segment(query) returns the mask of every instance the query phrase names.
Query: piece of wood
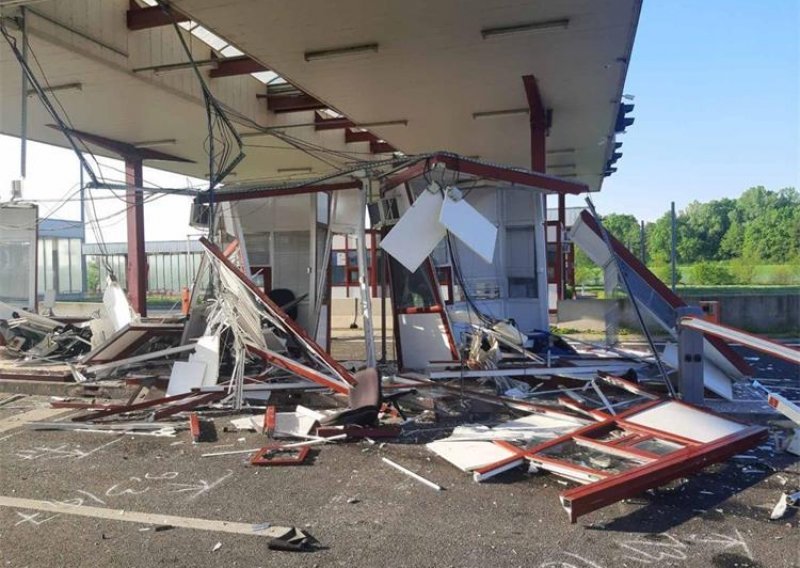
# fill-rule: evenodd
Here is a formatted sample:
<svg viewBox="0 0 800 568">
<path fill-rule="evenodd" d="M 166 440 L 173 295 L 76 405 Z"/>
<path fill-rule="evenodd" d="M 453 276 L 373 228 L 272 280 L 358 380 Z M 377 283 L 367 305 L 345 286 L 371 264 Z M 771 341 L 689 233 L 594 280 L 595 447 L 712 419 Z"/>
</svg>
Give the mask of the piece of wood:
<svg viewBox="0 0 800 568">
<path fill-rule="evenodd" d="M 387 464 L 415 480 L 437 491 L 441 491 L 443 488 L 439 485 L 413 472 L 393 461 L 383 456 L 382 461 Z"/>
<path fill-rule="evenodd" d="M 270 526 L 265 523 L 244 523 L 228 521 L 219 521 L 206 519 L 141 512 L 119 509 L 114 509 L 70 504 L 57 502 L 23 498 L 0 496 L 0 507 L 95 518 L 121 522 L 130 522 L 151 525 L 168 525 L 176 527 L 217 532 L 281 538 L 293 533 L 295 529 L 291 527 Z"/>
</svg>

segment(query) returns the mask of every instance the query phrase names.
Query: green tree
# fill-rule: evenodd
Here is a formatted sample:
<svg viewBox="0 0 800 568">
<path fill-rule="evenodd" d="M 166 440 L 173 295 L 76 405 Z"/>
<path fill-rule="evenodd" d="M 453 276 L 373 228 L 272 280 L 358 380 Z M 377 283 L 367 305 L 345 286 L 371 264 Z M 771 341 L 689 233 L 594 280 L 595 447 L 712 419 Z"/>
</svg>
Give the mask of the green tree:
<svg viewBox="0 0 800 568">
<path fill-rule="evenodd" d="M 627 248 L 635 253 L 638 253 L 640 240 L 640 229 L 639 223 L 635 216 L 628 214 L 616 214 L 612 213 L 603 217 L 602 220 L 604 227 L 618 240 Z"/>
<path fill-rule="evenodd" d="M 87 292 L 91 294 L 99 290 L 99 285 L 100 273 L 98 263 L 95 261 L 89 261 L 86 266 L 87 272 Z"/>
<path fill-rule="evenodd" d="M 671 241 L 671 227 L 670 214 L 665 212 L 657 221 L 647 224 L 646 229 L 647 251 L 648 256 L 653 264 L 664 264 L 668 263 L 670 259 Z"/>
</svg>

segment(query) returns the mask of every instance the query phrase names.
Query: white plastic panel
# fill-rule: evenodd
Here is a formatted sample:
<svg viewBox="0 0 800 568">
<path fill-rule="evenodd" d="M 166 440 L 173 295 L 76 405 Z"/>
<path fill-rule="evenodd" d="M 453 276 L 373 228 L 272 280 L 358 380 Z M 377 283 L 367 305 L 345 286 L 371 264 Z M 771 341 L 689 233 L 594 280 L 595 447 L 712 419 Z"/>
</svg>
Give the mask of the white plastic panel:
<svg viewBox="0 0 800 568">
<path fill-rule="evenodd" d="M 393 257 L 411 272 L 414 272 L 431 253 L 437 245 L 445 236 L 446 232 L 445 228 L 439 221 L 439 213 L 442 207 L 443 197 L 437 192 L 423 191 L 410 208 L 382 241 L 380 247 Z"/>
<path fill-rule="evenodd" d="M 360 189 L 349 189 L 351 190 L 338 191 L 333 193 L 332 202 L 332 212 L 330 222 L 330 226 L 331 230 L 337 233 L 348 234 L 355 234 L 357 227 L 357 223 L 360 218 L 359 209 L 361 205 Z"/>
<path fill-rule="evenodd" d="M 205 364 L 200 362 L 192 362 L 176 361 L 173 366 L 166 392 L 167 397 L 191 392 L 192 389 L 202 387 L 205 370 Z"/>
<path fill-rule="evenodd" d="M 625 421 L 638 425 L 662 431 L 703 443 L 709 443 L 740 431 L 747 426 L 703 411 L 687 405 L 675 402 L 666 402 L 628 417 Z"/>
<path fill-rule="evenodd" d="M 36 265 L 38 208 L 34 205 L 3 204 L 0 208 L 0 276 L 0 300 L 18 307 L 34 311 L 36 300 Z"/>
<path fill-rule="evenodd" d="M 449 195 L 443 202 L 439 216 L 439 222 L 474 252 L 487 262 L 492 262 L 497 238 L 497 227 L 488 220 L 464 199 L 454 200 Z"/>
<path fill-rule="evenodd" d="M 422 313 L 420 314 L 404 314 L 398 315 L 398 320 L 402 357 L 402 367 L 409 369 L 425 369 L 431 361 L 449 361 L 453 360 L 443 320 L 440 313 Z"/>
<path fill-rule="evenodd" d="M 466 472 L 470 472 L 476 469 L 513 457 L 513 452 L 489 441 L 455 441 L 441 440 L 426 444 L 429 449 L 453 465 Z"/>
</svg>

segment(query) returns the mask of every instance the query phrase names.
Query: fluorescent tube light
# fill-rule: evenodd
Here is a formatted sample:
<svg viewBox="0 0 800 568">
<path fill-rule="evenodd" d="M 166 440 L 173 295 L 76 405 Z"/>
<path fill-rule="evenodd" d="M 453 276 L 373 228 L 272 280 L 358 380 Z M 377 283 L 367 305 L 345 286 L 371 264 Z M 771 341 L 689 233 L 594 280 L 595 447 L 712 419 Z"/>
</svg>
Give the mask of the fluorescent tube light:
<svg viewBox="0 0 800 568">
<path fill-rule="evenodd" d="M 42 87 L 42 91 L 46 93 L 51 92 L 69 90 L 75 90 L 82 91 L 82 83 L 78 82 L 73 82 L 75 83 L 70 83 L 45 87 Z M 28 96 L 32 96 L 36 94 L 36 90 L 30 89 L 26 92 Z"/>
<path fill-rule="evenodd" d="M 569 19 L 560 19 L 528 23 L 492 28 L 488 28 L 481 30 L 481 34 L 484 39 L 497 36 L 509 35 L 519 33 L 531 32 L 548 31 L 567 28 L 569 24 Z"/>
<path fill-rule="evenodd" d="M 177 143 L 176 139 L 159 139 L 161 140 L 144 141 L 133 144 L 135 146 L 141 148 L 147 148 L 161 146 L 174 145 Z"/>
<path fill-rule="evenodd" d="M 362 44 L 322 50 L 308 51 L 303 54 L 306 61 L 312 61 L 367 52 L 377 52 L 379 47 L 378 43 L 370 43 L 366 44 Z"/>
<path fill-rule="evenodd" d="M 561 149 L 546 150 L 546 154 L 551 156 L 560 155 L 570 155 L 575 153 L 575 148 L 565 148 Z"/>
<path fill-rule="evenodd" d="M 308 173 L 312 172 L 312 167 L 288 167 L 286 168 L 277 168 L 277 173 Z"/>
<path fill-rule="evenodd" d="M 517 108 L 515 109 L 509 109 L 489 111 L 485 111 L 477 112 L 473 113 L 473 119 L 488 118 L 494 117 L 515 115 L 528 114 L 530 112 L 528 108 Z"/>
</svg>

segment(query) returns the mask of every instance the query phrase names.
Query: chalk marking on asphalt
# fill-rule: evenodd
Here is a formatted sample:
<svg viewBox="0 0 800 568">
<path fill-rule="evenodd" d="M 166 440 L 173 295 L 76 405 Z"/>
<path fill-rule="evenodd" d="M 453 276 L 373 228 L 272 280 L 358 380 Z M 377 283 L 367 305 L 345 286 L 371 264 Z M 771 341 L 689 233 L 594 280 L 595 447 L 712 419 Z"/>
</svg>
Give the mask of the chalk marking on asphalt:
<svg viewBox="0 0 800 568">
<path fill-rule="evenodd" d="M 27 422 L 44 421 L 55 416 L 74 412 L 74 409 L 56 409 L 47 407 L 45 408 L 39 408 L 18 414 L 10 416 L 0 421 L 0 433 L 15 429 L 24 426 Z"/>
<path fill-rule="evenodd" d="M 83 459 L 97 452 L 110 446 L 123 440 L 124 436 L 121 435 L 120 437 L 103 444 L 78 457 L 77 459 Z"/>
<path fill-rule="evenodd" d="M 280 538 L 292 531 L 292 527 L 267 526 L 255 523 L 251 524 L 245 523 L 176 516 L 81 505 L 77 505 L 48 501 L 4 496 L 0 496 L 0 507 L 5 507 L 111 520 L 153 525 L 168 525 L 176 527 L 215 532 L 261 536 Z"/>
</svg>

